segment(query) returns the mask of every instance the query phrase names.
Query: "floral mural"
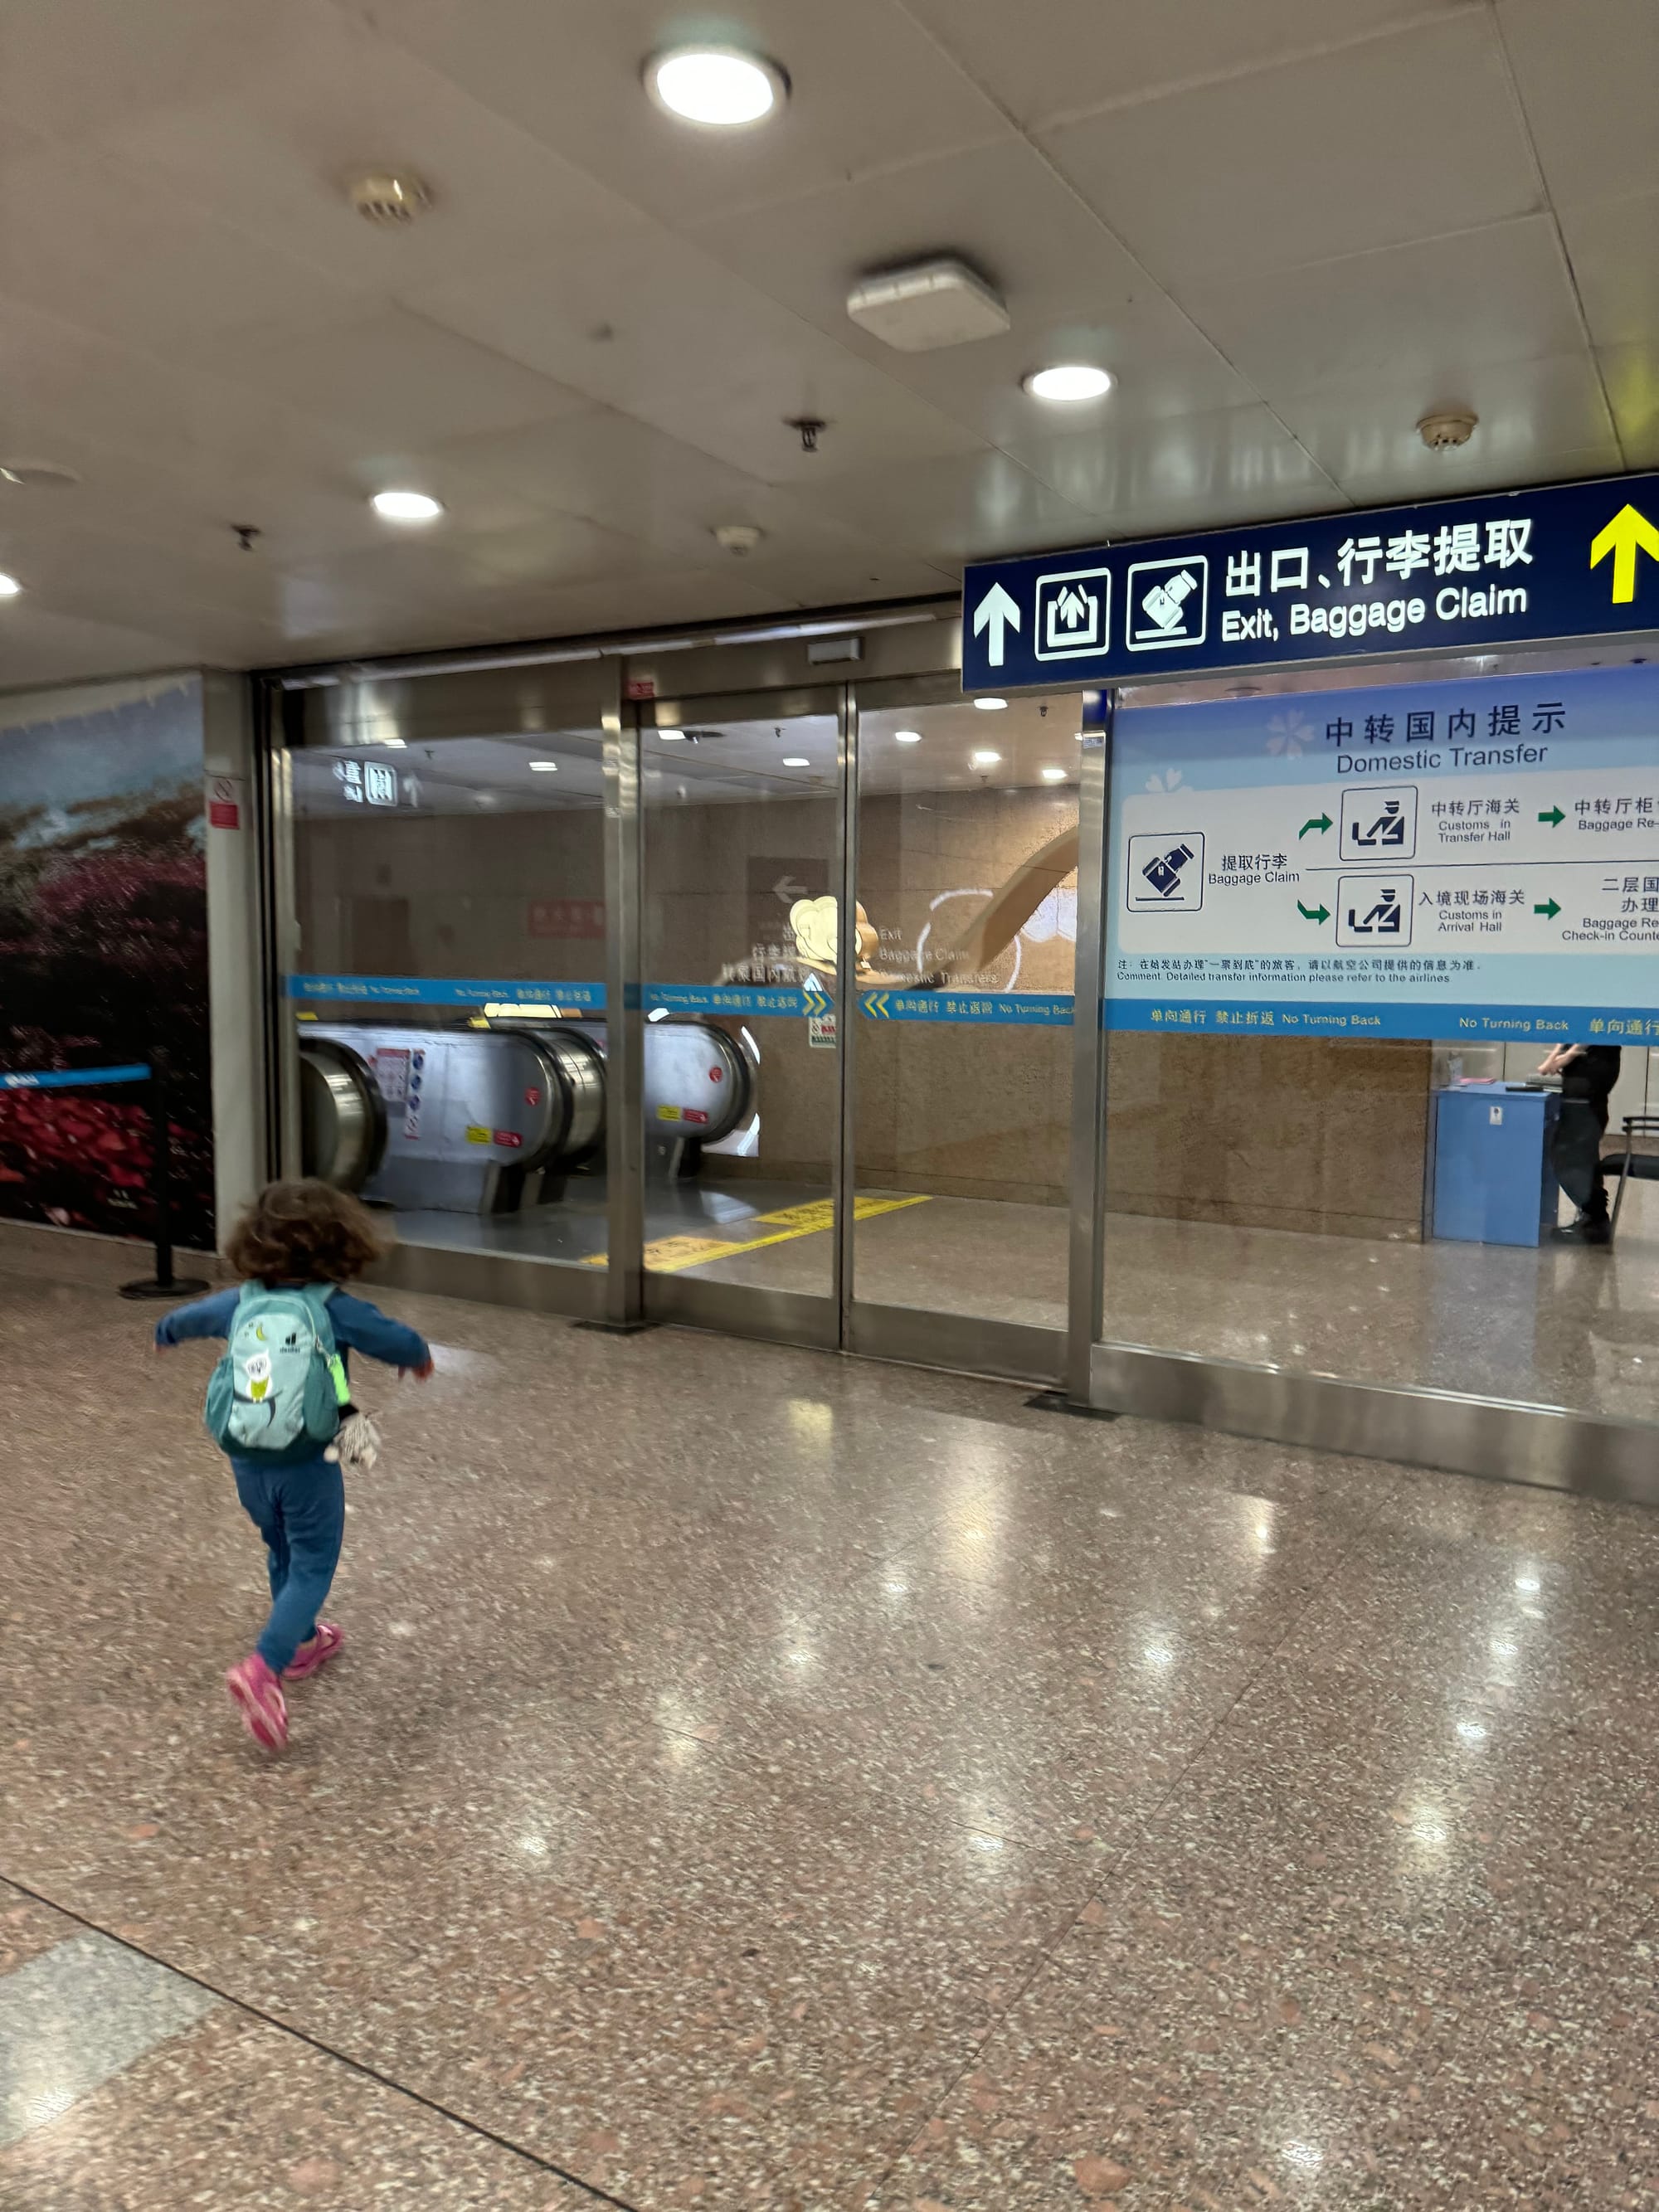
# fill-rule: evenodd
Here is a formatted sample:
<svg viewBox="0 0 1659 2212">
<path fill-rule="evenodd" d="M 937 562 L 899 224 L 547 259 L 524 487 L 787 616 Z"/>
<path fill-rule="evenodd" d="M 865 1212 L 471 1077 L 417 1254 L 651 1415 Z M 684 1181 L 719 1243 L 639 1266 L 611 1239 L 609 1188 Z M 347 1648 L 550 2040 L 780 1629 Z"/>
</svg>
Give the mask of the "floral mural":
<svg viewBox="0 0 1659 2212">
<path fill-rule="evenodd" d="M 174 1233 L 183 1243 L 211 1247 L 213 1182 L 201 688 L 198 678 L 175 677 L 0 698 L 0 1075 L 164 1060 L 171 1073 Z M 150 1233 L 151 1132 L 147 1085 L 0 1091 L 0 1216 L 131 1236 Z"/>
</svg>

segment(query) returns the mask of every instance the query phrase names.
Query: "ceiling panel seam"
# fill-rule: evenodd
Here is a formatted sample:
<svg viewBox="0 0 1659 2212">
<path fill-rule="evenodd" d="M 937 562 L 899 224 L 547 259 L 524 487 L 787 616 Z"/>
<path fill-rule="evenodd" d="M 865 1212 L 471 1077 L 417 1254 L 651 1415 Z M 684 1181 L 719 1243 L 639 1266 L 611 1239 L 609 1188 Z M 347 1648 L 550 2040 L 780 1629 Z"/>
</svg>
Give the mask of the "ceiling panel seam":
<svg viewBox="0 0 1659 2212">
<path fill-rule="evenodd" d="M 1152 273 L 1127 242 L 1075 186 L 1047 151 L 963 60 L 904 0 L 891 0 L 891 4 L 927 38 L 951 67 L 993 102 L 1057 184 L 1125 257 L 1152 290 L 1163 299 L 1203 343 L 1251 393 L 1287 440 L 1304 457 L 1314 473 L 1328 485 L 1338 503 L 1352 507 L 1356 503 L 1290 427 L 1286 420 L 1181 302 Z"/>
<path fill-rule="evenodd" d="M 1540 210 L 1547 216 L 1553 242 L 1569 290 L 1601 402 L 1622 468 L 1629 467 L 1629 460 L 1583 301 L 1577 271 L 1563 232 L 1548 179 L 1519 83 L 1498 0 L 1486 0 L 1508 96 L 1512 104 L 1540 193 Z"/>
<path fill-rule="evenodd" d="M 1429 28 L 1486 14 L 1492 0 L 1462 0 L 1462 5 L 1425 7 L 1408 17 L 1335 38 L 1289 46 L 1270 58 L 1193 74 L 1073 109 L 1060 109 L 1033 120 L 1032 130 L 1054 130 L 1302 64 L 1336 56 Z"/>
</svg>

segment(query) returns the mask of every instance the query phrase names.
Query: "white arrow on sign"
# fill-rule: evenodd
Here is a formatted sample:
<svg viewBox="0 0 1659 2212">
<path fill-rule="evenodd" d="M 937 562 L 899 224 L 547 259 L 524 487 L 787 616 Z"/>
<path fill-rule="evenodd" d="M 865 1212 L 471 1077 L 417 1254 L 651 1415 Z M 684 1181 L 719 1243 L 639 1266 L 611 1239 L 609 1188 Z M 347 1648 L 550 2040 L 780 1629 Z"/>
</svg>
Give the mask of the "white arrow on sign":
<svg viewBox="0 0 1659 2212">
<path fill-rule="evenodd" d="M 973 627 L 975 636 L 989 631 L 988 659 L 991 667 L 1001 666 L 1004 659 L 1005 626 L 1021 629 L 1021 617 L 1018 604 L 1000 583 L 995 583 L 978 605 L 974 616 Z"/>
<path fill-rule="evenodd" d="M 787 873 L 774 885 L 774 894 L 783 904 L 791 905 L 805 897 L 807 894 L 805 887 L 799 884 Z"/>
</svg>

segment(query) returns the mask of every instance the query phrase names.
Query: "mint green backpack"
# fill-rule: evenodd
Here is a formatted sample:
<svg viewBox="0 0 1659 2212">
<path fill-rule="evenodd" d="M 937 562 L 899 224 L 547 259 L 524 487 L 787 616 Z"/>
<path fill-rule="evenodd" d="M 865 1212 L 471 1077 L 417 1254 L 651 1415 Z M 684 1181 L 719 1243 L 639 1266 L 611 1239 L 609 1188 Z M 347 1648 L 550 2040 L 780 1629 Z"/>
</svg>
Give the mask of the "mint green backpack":
<svg viewBox="0 0 1659 2212">
<path fill-rule="evenodd" d="M 279 1451 L 308 1441 L 320 1449 L 334 1438 L 350 1393 L 326 1309 L 333 1285 L 272 1290 L 253 1282 L 244 1287 L 230 1328 L 228 1346 L 210 1378 L 204 1410 L 207 1431 L 223 1450 L 233 1455 Z"/>
</svg>

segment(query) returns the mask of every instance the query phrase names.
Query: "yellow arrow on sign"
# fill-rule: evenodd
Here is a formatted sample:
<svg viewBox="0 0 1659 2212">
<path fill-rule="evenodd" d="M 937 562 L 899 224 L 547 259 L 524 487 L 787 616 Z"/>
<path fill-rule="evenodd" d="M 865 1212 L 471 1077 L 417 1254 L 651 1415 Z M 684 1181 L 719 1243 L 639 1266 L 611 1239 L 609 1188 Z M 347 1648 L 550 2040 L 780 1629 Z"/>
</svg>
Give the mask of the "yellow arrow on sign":
<svg viewBox="0 0 1659 2212">
<path fill-rule="evenodd" d="M 883 991 L 866 994 L 864 1003 L 866 1012 L 878 1018 L 890 1018 L 887 992 Z"/>
<path fill-rule="evenodd" d="M 1628 502 L 1595 538 L 1590 550 L 1589 564 L 1593 569 L 1611 552 L 1613 556 L 1612 598 L 1614 604 L 1631 602 L 1635 599 L 1637 555 L 1639 549 L 1659 562 L 1659 530 L 1642 514 Z"/>
</svg>

